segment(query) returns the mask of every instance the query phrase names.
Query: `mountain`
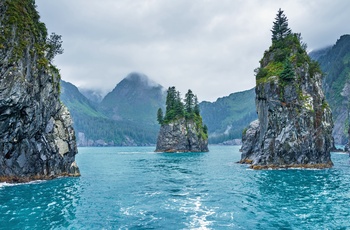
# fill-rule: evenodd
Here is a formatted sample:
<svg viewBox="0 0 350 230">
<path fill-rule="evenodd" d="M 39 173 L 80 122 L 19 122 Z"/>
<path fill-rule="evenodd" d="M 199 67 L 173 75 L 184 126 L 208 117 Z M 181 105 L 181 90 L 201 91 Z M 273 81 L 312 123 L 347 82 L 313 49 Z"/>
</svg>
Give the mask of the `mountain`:
<svg viewBox="0 0 350 230">
<path fill-rule="evenodd" d="M 165 102 L 165 91 L 162 86 L 149 79 L 146 75 L 138 73 L 131 73 L 119 83 L 117 85 L 113 90 L 105 96 L 99 106 L 100 110 L 105 114 L 114 120 L 136 122 L 141 125 L 149 125 L 153 126 L 158 125 L 156 118 L 158 108 L 164 108 Z"/>
<path fill-rule="evenodd" d="M 327 47 L 315 50 L 314 50 L 307 55 L 309 55 L 311 59 L 315 60 L 319 60 L 320 58 L 321 57 L 325 55 L 325 53 L 326 55 L 328 51 L 332 49 L 332 46 L 327 46 Z"/>
<path fill-rule="evenodd" d="M 80 93 L 82 94 L 88 99 L 96 105 L 100 103 L 103 99 L 102 93 L 98 91 L 90 89 L 79 88 Z"/>
<path fill-rule="evenodd" d="M 72 114 L 73 118 L 73 120 L 80 120 L 85 118 L 86 117 L 107 118 L 106 116 L 105 116 L 97 110 L 92 101 L 88 99 L 81 93 L 77 87 L 70 83 L 65 81 L 61 80 L 61 93 L 60 98 L 69 109 Z"/>
<path fill-rule="evenodd" d="M 163 87 L 150 79 L 146 75 L 137 73 L 131 73 L 119 83 L 111 92 L 106 95 L 100 103 L 89 99 L 84 95 L 96 95 L 95 91 L 91 91 L 84 90 L 84 94 L 76 87 L 70 83 L 61 81 L 61 99 L 71 111 L 75 129 L 77 130 L 78 146 L 93 145 L 144 145 L 155 144 L 159 127 L 156 118 L 158 108 L 164 109 L 166 93 Z M 221 143 L 235 139 L 240 139 L 242 134 L 242 130 L 247 127 L 249 123 L 257 117 L 254 104 L 255 96 L 255 91 L 252 89 L 243 92 L 233 93 L 226 97 L 220 98 L 214 102 L 202 102 L 199 104 L 204 124 L 208 124 L 209 134 L 209 142 L 213 144 Z"/>
<path fill-rule="evenodd" d="M 255 104 L 255 88 L 249 90 L 241 92 L 233 93 L 226 97 L 219 98 L 214 102 L 207 102 L 205 101 L 200 103 L 200 108 L 201 114 L 203 118 L 203 122 L 208 125 L 209 137 L 209 142 L 212 144 L 216 144 L 224 142 L 229 140 L 236 139 L 241 139 L 242 135 L 242 131 L 248 126 L 251 121 L 257 119 Z"/>
<path fill-rule="evenodd" d="M 343 144 L 347 143 L 348 138 L 349 116 L 350 84 L 350 35 L 344 35 L 339 38 L 334 46 L 319 50 L 314 51 L 309 54 L 311 57 L 318 61 L 322 70 L 325 74 L 325 78 L 323 80 L 323 88 L 328 102 L 332 110 L 334 123 L 333 136 L 337 144 Z"/>
<path fill-rule="evenodd" d="M 90 100 L 81 93 L 77 87 L 70 83 L 61 81 L 61 100 L 70 109 L 76 131 L 79 146 L 118 146 L 151 145 L 155 144 L 159 125 L 156 120 L 156 114 L 159 107 L 160 103 L 165 103 L 165 97 L 163 87 L 155 83 L 144 75 L 134 73 L 129 75 L 118 84 L 112 92 L 107 95 L 100 104 Z"/>
</svg>

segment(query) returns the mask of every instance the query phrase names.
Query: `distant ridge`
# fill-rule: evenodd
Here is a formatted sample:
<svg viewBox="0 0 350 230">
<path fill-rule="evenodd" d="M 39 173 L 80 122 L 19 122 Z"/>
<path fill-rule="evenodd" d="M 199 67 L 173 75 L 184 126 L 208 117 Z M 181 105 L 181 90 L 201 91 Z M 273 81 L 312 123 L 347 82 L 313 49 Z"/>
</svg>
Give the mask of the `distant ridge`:
<svg viewBox="0 0 350 230">
<path fill-rule="evenodd" d="M 249 123 L 257 118 L 255 106 L 255 88 L 248 90 L 231 94 L 228 96 L 217 99 L 215 102 L 207 102 L 205 101 L 200 103 L 200 108 L 204 123 L 207 124 L 209 131 L 209 144 L 218 144 L 235 139 L 241 139 L 242 135 L 242 131 L 247 127 Z"/>
<path fill-rule="evenodd" d="M 155 145 L 157 133 L 159 128 L 156 119 L 156 113 L 161 103 L 165 101 L 164 90 L 162 86 L 156 83 L 143 74 L 135 73 L 131 73 L 120 82 L 110 93 L 105 96 L 101 102 L 90 100 L 81 93 L 77 87 L 70 83 L 62 81 L 61 84 L 62 90 L 61 99 L 71 111 L 77 135 L 79 146 L 130 146 Z M 91 90 L 89 94 L 95 94 Z"/>
<path fill-rule="evenodd" d="M 77 135 L 79 146 L 100 146 L 151 145 L 155 145 L 159 126 L 156 119 L 157 109 L 160 107 L 164 109 L 165 99 L 165 91 L 164 87 L 150 79 L 149 77 L 143 74 L 134 72 L 128 75 L 116 85 L 117 86 L 99 102 L 93 99 L 88 99 L 84 94 L 91 98 L 91 95 L 98 94 L 91 90 L 81 93 L 82 89 L 79 89 L 72 84 L 64 81 L 61 82 L 62 92 L 61 99 L 71 111 Z M 255 93 L 254 88 L 243 92 L 233 93 L 226 97 L 223 97 L 214 102 L 202 102 L 199 104 L 203 120 L 208 125 L 209 131 L 209 142 L 212 144 L 227 143 L 231 143 L 233 139 L 241 139 L 242 130 L 253 120 L 256 119 L 256 115 L 254 101 Z"/>
<path fill-rule="evenodd" d="M 325 74 L 323 81 L 323 88 L 327 100 L 331 108 L 334 122 L 333 136 L 336 144 L 346 144 L 348 141 L 349 118 L 350 84 L 350 35 L 342 35 L 337 41 L 335 45 L 322 49 L 313 51 L 309 54 L 311 58 L 318 61 L 322 70 Z"/>
</svg>

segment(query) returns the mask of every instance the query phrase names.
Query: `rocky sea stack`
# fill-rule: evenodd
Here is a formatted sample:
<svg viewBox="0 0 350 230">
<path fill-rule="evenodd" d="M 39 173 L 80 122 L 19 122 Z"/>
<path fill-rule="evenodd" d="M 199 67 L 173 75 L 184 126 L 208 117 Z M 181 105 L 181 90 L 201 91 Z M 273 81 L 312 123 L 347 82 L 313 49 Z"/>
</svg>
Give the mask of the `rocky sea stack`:
<svg viewBox="0 0 350 230">
<path fill-rule="evenodd" d="M 176 91 L 175 87 L 170 87 L 167 92 L 166 107 L 166 112 L 164 117 L 161 109 L 158 110 L 158 121 L 161 125 L 161 126 L 157 141 L 156 152 L 208 152 L 208 139 L 207 126 L 203 124 L 199 109 L 197 97 L 189 90 L 185 96 L 185 103 L 182 102 L 178 91 Z"/>
<path fill-rule="evenodd" d="M 75 157 L 77 150 L 74 131 L 72 127 L 72 121 L 69 113 L 65 106 L 59 101 L 60 87 L 60 77 L 58 69 L 51 64 L 55 55 L 62 52 L 60 37 L 54 34 L 48 37 L 45 25 L 39 21 L 39 15 L 35 8 L 35 0 L 5 0 L 0 2 L 0 108 L 0 181 L 15 182 L 22 182 L 39 179 L 49 179 L 61 176 L 79 176 L 79 170 L 75 162 Z"/>
<path fill-rule="evenodd" d="M 260 62 L 260 66 L 256 71 L 256 107 L 258 115 L 258 120 L 251 123 L 247 130 L 243 131 L 243 138 L 241 163 L 250 163 L 253 169 L 298 167 L 307 168 L 328 168 L 333 166 L 329 152 L 334 147 L 332 135 L 333 124 L 331 111 L 326 101 L 321 87 L 322 75 L 317 62 L 312 62 L 306 52 L 306 45 L 301 42 L 300 34 L 293 34 L 288 27 L 287 19 L 279 9 L 272 31 L 272 45 L 265 53 Z"/>
</svg>

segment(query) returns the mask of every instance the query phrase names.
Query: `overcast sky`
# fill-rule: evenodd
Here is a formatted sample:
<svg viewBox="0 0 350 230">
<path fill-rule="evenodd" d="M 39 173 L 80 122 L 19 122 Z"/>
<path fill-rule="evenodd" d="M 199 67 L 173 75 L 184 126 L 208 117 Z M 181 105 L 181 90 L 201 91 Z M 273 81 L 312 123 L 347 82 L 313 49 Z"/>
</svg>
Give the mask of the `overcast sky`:
<svg viewBox="0 0 350 230">
<path fill-rule="evenodd" d="M 141 72 L 165 87 L 174 86 L 184 94 L 190 87 L 201 100 L 215 101 L 218 97 L 226 96 L 234 92 L 246 90 L 255 86 L 254 69 L 258 66 L 264 52 L 271 44 L 271 28 L 278 9 L 282 8 L 289 20 L 289 25 L 293 32 L 301 33 L 303 39 L 308 45 L 308 51 L 334 44 L 341 35 L 349 33 L 350 11 L 350 1 L 342 0 L 182 0 L 35 0 L 42 20 L 50 31 L 62 35 L 64 54 L 55 57 L 55 63 L 61 71 L 62 79 L 83 88 L 100 89 L 106 92 L 112 90 L 114 86 L 131 72 Z"/>
</svg>

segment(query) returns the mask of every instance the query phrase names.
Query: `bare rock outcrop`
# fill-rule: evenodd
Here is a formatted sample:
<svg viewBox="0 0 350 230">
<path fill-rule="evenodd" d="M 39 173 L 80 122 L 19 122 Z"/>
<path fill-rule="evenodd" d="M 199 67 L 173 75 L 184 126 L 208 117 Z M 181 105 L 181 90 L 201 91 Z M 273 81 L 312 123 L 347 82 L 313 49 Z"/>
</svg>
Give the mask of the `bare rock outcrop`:
<svg viewBox="0 0 350 230">
<path fill-rule="evenodd" d="M 196 123 L 192 120 L 187 120 L 187 122 L 185 118 L 181 118 L 171 122 L 168 124 L 164 124 L 161 126 L 157 141 L 156 152 L 208 152 L 208 139 L 202 136 L 199 128 Z"/>
</svg>

